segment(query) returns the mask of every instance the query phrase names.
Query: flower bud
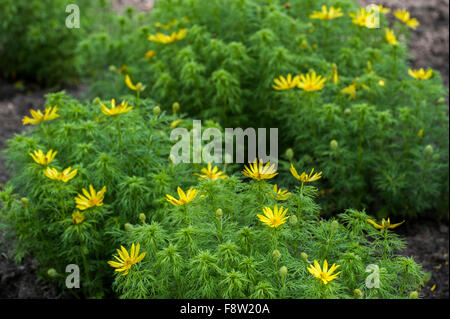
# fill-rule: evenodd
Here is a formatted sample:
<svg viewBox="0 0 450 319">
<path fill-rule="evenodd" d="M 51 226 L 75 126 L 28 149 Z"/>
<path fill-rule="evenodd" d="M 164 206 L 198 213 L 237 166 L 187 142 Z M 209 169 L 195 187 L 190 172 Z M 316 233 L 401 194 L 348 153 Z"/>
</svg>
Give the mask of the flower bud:
<svg viewBox="0 0 450 319">
<path fill-rule="evenodd" d="M 363 292 L 359 289 L 354 289 L 353 294 L 354 292 L 355 297 L 356 296 L 362 297 L 363 296 Z"/>
<path fill-rule="evenodd" d="M 93 103 L 96 104 L 100 104 L 101 102 L 100 98 L 99 97 L 95 97 L 93 100 Z"/>
<path fill-rule="evenodd" d="M 112 74 L 113 73 L 117 72 L 117 70 L 116 66 L 112 65 L 109 66 L 109 70 Z"/>
<path fill-rule="evenodd" d="M 176 103 L 173 103 L 172 107 L 173 113 L 177 113 L 180 109 L 180 104 L 178 102 L 174 102 Z"/>
<path fill-rule="evenodd" d="M 49 277 L 54 278 L 58 276 L 58 272 L 53 268 L 49 268 L 51 269 L 48 269 L 47 273 Z"/>
<path fill-rule="evenodd" d="M 333 220 L 331 224 L 332 231 L 333 230 L 334 230 L 338 228 L 339 226 L 339 222 L 335 220 Z"/>
<path fill-rule="evenodd" d="M 291 217 L 290 215 L 289 221 L 292 226 L 293 226 L 297 225 L 298 221 L 298 219 L 296 215 L 292 215 Z"/>
<path fill-rule="evenodd" d="M 158 116 L 161 112 L 161 110 L 160 106 L 157 106 L 153 108 L 153 114 L 154 116 Z"/>
<path fill-rule="evenodd" d="M 175 161 L 175 158 L 173 154 L 170 154 L 168 158 L 168 159 L 171 165 L 172 164 L 173 165 Z"/>
<path fill-rule="evenodd" d="M 134 227 L 133 225 L 129 223 L 125 223 L 124 225 L 124 229 L 127 231 L 131 231 L 135 228 Z"/>
<path fill-rule="evenodd" d="M 445 103 L 445 98 L 441 97 L 442 98 L 439 98 L 437 102 L 439 106 L 440 105 L 441 105 Z"/>
<path fill-rule="evenodd" d="M 308 255 L 304 252 L 303 251 L 300 255 L 303 260 L 308 263 L 309 262 L 308 259 Z"/>
<path fill-rule="evenodd" d="M 272 256 L 275 262 L 276 262 L 281 258 L 281 254 L 279 250 L 274 250 L 272 254 Z"/>
<path fill-rule="evenodd" d="M 434 151 L 433 146 L 429 144 L 429 146 L 428 144 L 425 148 L 425 152 L 427 156 L 431 156 L 432 155 Z"/>
<path fill-rule="evenodd" d="M 412 291 L 410 294 L 409 298 L 412 299 L 418 299 L 419 296 L 417 291 Z"/>
<path fill-rule="evenodd" d="M 333 139 L 334 140 L 331 140 L 330 144 L 330 148 L 335 152 L 337 151 L 338 147 L 338 143 L 337 141 Z"/>
<path fill-rule="evenodd" d="M 282 278 L 283 278 L 287 275 L 288 271 L 287 267 L 286 266 L 282 266 L 279 270 L 279 272 Z"/>
<path fill-rule="evenodd" d="M 292 149 L 293 148 L 288 148 L 285 153 L 285 154 L 289 161 L 293 161 L 292 160 L 294 156 L 294 153 Z"/>
<path fill-rule="evenodd" d="M 25 207 L 29 207 L 29 201 L 26 197 L 22 197 L 21 200 L 22 205 Z"/>
<path fill-rule="evenodd" d="M 344 115 L 347 116 L 349 116 L 351 113 L 351 109 L 350 108 L 346 108 L 344 111 Z"/>
<path fill-rule="evenodd" d="M 144 213 L 140 213 L 139 218 L 140 221 L 144 224 L 146 220 L 146 215 Z"/>
<path fill-rule="evenodd" d="M 216 217 L 221 218 L 223 216 L 223 212 L 221 208 L 218 208 L 215 213 Z"/>
</svg>

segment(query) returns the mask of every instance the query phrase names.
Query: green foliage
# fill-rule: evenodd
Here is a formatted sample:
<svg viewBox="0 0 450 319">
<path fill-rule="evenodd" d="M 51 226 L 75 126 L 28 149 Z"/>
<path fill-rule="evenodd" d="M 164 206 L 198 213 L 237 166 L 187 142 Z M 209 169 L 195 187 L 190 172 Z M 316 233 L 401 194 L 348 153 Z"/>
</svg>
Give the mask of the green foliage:
<svg viewBox="0 0 450 319">
<path fill-rule="evenodd" d="M 169 161 L 170 141 L 167 134 L 168 124 L 177 117 L 164 112 L 154 115 L 151 111 L 155 104 L 152 100 L 141 100 L 140 105 L 127 113 L 111 117 L 104 115 L 98 103 L 84 105 L 61 92 L 47 96 L 46 106 L 57 106 L 60 117 L 51 121 L 44 121 L 10 140 L 6 151 L 7 161 L 12 176 L 0 197 L 3 205 L 0 216 L 1 221 L 11 234 L 18 238 L 14 253 L 18 262 L 28 252 L 35 257 L 43 275 L 52 267 L 60 274 L 65 274 L 65 266 L 73 263 L 80 266 L 83 292 L 86 296 L 101 296 L 109 290 L 107 282 L 111 271 L 106 261 L 119 243 L 115 235 L 124 224 L 138 222 L 140 213 L 149 214 L 154 208 L 160 206 L 161 195 L 174 190 L 175 186 L 189 184 L 192 179 L 190 172 L 191 168 L 185 165 L 174 165 Z M 75 224 L 72 220 L 75 204 L 74 198 L 88 188 L 91 183 L 97 191 L 106 186 L 104 205 L 83 211 L 85 219 L 81 224 Z M 59 152 L 49 166 L 60 170 L 70 167 L 78 170 L 77 176 L 66 183 L 50 179 L 44 175 L 45 166 L 35 163 L 29 153 L 41 149 L 45 153 L 51 149 Z M 64 288 L 65 275 L 53 279 Z M 121 136 L 119 136 L 116 124 L 120 125 Z"/>
<path fill-rule="evenodd" d="M 309 14 L 321 7 L 322 1 L 297 0 L 289 1 L 292 6 L 285 6 L 285 1 L 241 0 L 220 1 L 216 0 L 160 0 L 149 14 L 128 15 L 111 18 L 109 32 L 92 33 L 79 47 L 80 65 L 86 76 L 94 78 L 93 93 L 100 96 L 108 96 L 118 91 L 124 93 L 129 91 L 124 82 L 124 74 L 128 73 L 135 82 L 142 82 L 148 88 L 142 93 L 167 106 L 178 100 L 190 116 L 218 121 L 225 127 L 279 127 L 280 153 L 289 147 L 294 150 L 296 166 L 325 172 L 320 187 L 326 193 L 322 200 L 328 213 L 351 207 L 369 210 L 381 217 L 391 215 L 412 217 L 428 213 L 435 218 L 448 218 L 448 107 L 442 102 L 445 92 L 439 73 L 434 71 L 431 80 L 416 80 L 408 75 L 407 52 L 409 33 L 405 25 L 397 20 L 392 27 L 401 44 L 393 46 L 386 41 L 384 29 L 390 25 L 381 13 L 379 29 L 370 29 L 353 24 L 348 14 L 359 9 L 351 0 L 327 1 L 326 6 L 341 7 L 345 16 L 329 21 L 309 19 Z M 272 89 L 273 80 L 280 76 L 305 74 L 313 70 L 327 79 L 332 72 L 334 63 L 337 67 L 340 81 L 336 84 L 329 79 L 322 90 L 309 92 L 298 89 L 279 91 Z M 149 41 L 147 36 L 161 32 L 167 35 L 186 28 L 188 33 L 184 39 L 166 44 Z M 356 84 L 356 97 L 352 98 L 340 91 L 352 84 Z M 280 174 L 281 181 L 288 185 L 288 175 Z M 149 49 L 156 54 L 149 59 L 144 56 Z M 434 148 L 432 154 L 424 151 L 428 144 Z M 329 143 L 334 140 L 334 149 Z"/>
<path fill-rule="evenodd" d="M 110 8 L 106 0 L 99 1 L 81 0 L 76 1 L 62 0 L 28 0 L 24 1 L 8 0 L 0 0 L 0 53 L 1 75 L 7 78 L 36 82 L 46 85 L 60 85 L 64 83 L 71 82 L 77 77 L 75 50 L 79 41 L 98 23 L 102 23 L 96 17 L 99 12 L 104 12 Z M 70 13 L 66 13 L 66 7 L 70 4 L 75 4 L 79 6 L 80 12 L 80 28 L 70 29 L 66 27 L 65 22 Z"/>
<path fill-rule="evenodd" d="M 244 183 L 235 175 L 222 180 L 203 180 L 194 187 L 200 190 L 200 195 L 187 205 L 179 206 L 170 204 L 155 210 L 146 221 L 138 223 L 126 230 L 122 230 L 122 243 L 128 249 L 133 244 L 139 243 L 146 255 L 142 261 L 133 265 L 127 275 L 117 273 L 114 285 L 115 290 L 122 298 L 362 298 L 353 292 L 358 288 L 363 294 L 363 298 L 408 298 L 411 291 L 419 288 L 423 284 L 424 275 L 419 266 L 410 259 L 396 255 L 405 245 L 391 230 L 379 231 L 365 220 L 369 217 L 363 212 L 349 209 L 335 220 L 324 220 L 319 215 L 319 207 L 314 202 L 315 188 L 306 185 L 302 195 L 299 188 L 285 201 L 276 201 L 271 185 L 263 181 Z M 259 221 L 257 217 L 265 206 L 273 207 L 282 205 L 288 209 L 289 220 L 278 228 L 270 228 Z M 322 266 L 323 260 L 340 265 L 338 278 L 325 285 L 306 269 L 316 259 Z M 371 289 L 364 284 L 367 276 L 366 267 L 371 264 L 379 268 L 380 287 Z M 287 274 L 283 275 L 283 267 L 287 267 Z"/>
</svg>

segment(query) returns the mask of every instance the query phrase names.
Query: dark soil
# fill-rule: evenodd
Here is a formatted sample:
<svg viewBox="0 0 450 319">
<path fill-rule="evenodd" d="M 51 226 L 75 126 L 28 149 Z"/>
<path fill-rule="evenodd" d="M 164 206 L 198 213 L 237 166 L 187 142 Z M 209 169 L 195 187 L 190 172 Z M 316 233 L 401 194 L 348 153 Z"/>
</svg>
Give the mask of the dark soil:
<svg viewBox="0 0 450 319">
<path fill-rule="evenodd" d="M 420 21 L 421 25 L 417 30 L 412 32 L 411 51 L 414 58 L 411 64 L 415 67 L 431 67 L 440 71 L 447 87 L 449 76 L 448 58 L 449 32 L 449 0 L 380 0 L 376 2 L 391 8 L 406 8 Z M 407 247 L 403 254 L 412 257 L 421 264 L 424 270 L 431 273 L 431 278 L 420 292 L 420 298 L 449 298 L 449 226 L 431 221 L 415 221 L 398 228 L 400 233 L 407 241 Z M 16 265 L 9 254 L 13 244 L 5 241 L 5 234 L 0 233 L 0 298 L 58 298 L 65 297 L 60 291 L 50 284 L 39 281 L 35 274 L 37 266 L 32 256 L 26 256 L 20 265 Z M 21 118 L 28 113 L 30 108 L 42 108 L 47 91 L 37 88 L 30 90 L 19 89 L 0 79 L 0 153 L 5 147 L 5 141 L 23 129 Z M 125 5 L 134 5 L 140 10 L 149 10 L 153 4 L 153 0 L 115 0 L 114 5 L 119 12 Z M 0 185 L 8 180 L 8 172 L 4 165 L 4 158 L 0 157 Z M 85 88 L 67 88 L 68 93 L 78 96 L 84 92 Z M 371 4 L 372 0 L 359 0 L 360 4 Z M 435 284 L 435 290 L 430 290 Z"/>
</svg>

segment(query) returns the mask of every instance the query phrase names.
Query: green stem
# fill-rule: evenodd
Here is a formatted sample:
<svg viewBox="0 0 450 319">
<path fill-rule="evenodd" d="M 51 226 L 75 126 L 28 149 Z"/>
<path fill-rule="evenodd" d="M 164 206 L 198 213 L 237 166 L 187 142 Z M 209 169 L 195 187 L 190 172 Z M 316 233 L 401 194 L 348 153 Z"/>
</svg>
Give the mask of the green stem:
<svg viewBox="0 0 450 319">
<path fill-rule="evenodd" d="M 119 138 L 119 148 L 120 154 L 122 157 L 123 151 L 122 137 L 121 132 L 120 123 L 116 115 L 115 120 L 116 124 Z"/>
<path fill-rule="evenodd" d="M 158 116 L 154 115 L 153 118 L 150 130 L 148 139 L 147 144 L 147 149 L 149 154 L 150 152 L 151 147 L 151 143 L 153 132 L 154 126 L 156 122 L 156 117 Z"/>
<path fill-rule="evenodd" d="M 59 215 L 61 215 L 61 219 L 64 219 L 66 212 L 65 204 L 63 196 L 63 186 L 61 182 L 58 182 L 59 194 L 60 203 L 61 209 L 62 214 Z"/>
</svg>

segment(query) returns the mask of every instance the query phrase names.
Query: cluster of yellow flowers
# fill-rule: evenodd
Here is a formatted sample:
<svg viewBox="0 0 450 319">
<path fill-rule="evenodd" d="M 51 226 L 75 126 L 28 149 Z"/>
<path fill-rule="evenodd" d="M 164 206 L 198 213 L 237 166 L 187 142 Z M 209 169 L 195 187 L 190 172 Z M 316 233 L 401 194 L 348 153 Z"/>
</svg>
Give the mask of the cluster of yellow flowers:
<svg viewBox="0 0 450 319">
<path fill-rule="evenodd" d="M 127 275 L 132 266 L 145 258 L 145 251 L 139 256 L 140 245 L 132 243 L 130 254 L 122 245 L 117 251 L 119 256 L 112 255 L 117 261 L 108 261 L 109 265 L 115 268 L 115 271 L 122 272 L 122 275 Z M 276 229 L 285 223 L 291 216 L 286 216 L 288 209 L 281 206 L 276 205 L 272 208 L 267 206 L 263 208 L 263 214 L 257 214 L 257 218 L 264 224 L 271 228 Z M 260 160 L 257 159 L 248 166 L 244 165 L 243 175 L 258 181 L 270 179 L 277 175 L 275 164 L 270 165 L 270 161 L 265 164 Z M 337 278 L 341 272 L 334 273 L 340 265 L 333 264 L 328 270 L 328 261 L 325 259 L 322 266 L 314 259 L 314 265 L 310 264 L 307 268 L 311 275 L 320 280 L 325 285 Z M 191 187 L 185 193 L 179 186 L 177 189 L 179 200 L 166 193 L 166 200 L 176 206 L 180 206 L 188 204 L 196 198 L 200 191 Z M 213 168 L 211 163 L 208 163 L 207 168 L 200 169 L 202 174 L 197 174 L 200 180 L 208 179 L 214 181 L 226 178 L 228 177 L 216 166 Z M 322 177 L 322 172 L 315 173 L 313 168 L 309 174 L 303 171 L 300 175 L 291 163 L 290 172 L 295 178 L 303 183 L 314 182 Z M 368 222 L 378 229 L 384 230 L 396 228 L 403 223 L 391 224 L 389 218 L 386 222 L 383 218 L 381 226 L 368 218 Z M 286 200 L 291 194 L 289 191 L 280 189 L 275 183 L 273 190 L 276 200 Z M 100 202 L 93 200 L 88 205 L 94 205 Z M 84 198 L 83 204 L 87 204 L 88 198 Z M 84 194 L 88 197 L 87 191 L 83 190 Z M 91 188 L 91 198 L 94 191 Z"/>
<path fill-rule="evenodd" d="M 295 88 L 300 88 L 307 92 L 323 90 L 326 79 L 312 71 L 310 74 L 293 76 L 289 73 L 286 78 L 282 75 L 274 79 L 273 89 L 280 91 L 289 90 Z M 374 16 L 374 10 L 387 15 L 391 10 L 380 5 L 373 10 L 367 10 L 363 8 L 354 13 L 348 13 L 352 19 L 353 23 L 365 27 L 371 27 L 369 22 Z M 323 5 L 321 11 L 314 11 L 310 16 L 311 19 L 332 20 L 343 16 L 341 8 L 329 7 Z M 396 17 L 410 27 L 414 29 L 419 25 L 418 21 L 410 16 L 409 12 L 402 10 L 397 10 L 393 13 Z M 424 71 L 423 69 L 417 70 L 409 69 L 408 74 L 415 79 L 426 80 L 432 76 L 432 70 Z M 339 93 L 346 94 L 352 99 L 356 98 L 356 94 L 359 85 L 355 80 L 352 84 L 344 88 Z M 388 43 L 392 45 L 400 44 L 393 30 L 385 27 L 385 38 Z M 336 64 L 333 64 L 331 72 L 327 80 L 332 82 L 337 86 L 339 78 Z M 381 86 L 385 86 L 385 82 L 381 79 L 378 83 Z M 367 88 L 363 83 L 360 87 Z"/>
<path fill-rule="evenodd" d="M 40 149 L 28 154 L 38 164 L 46 167 L 43 172 L 46 177 L 52 180 L 59 181 L 66 183 L 75 178 L 79 170 L 69 167 L 60 171 L 53 167 L 49 167 L 50 163 L 54 160 L 58 152 L 51 149 L 46 154 Z M 83 195 L 79 194 L 75 199 L 76 204 L 76 208 L 83 211 L 96 206 L 98 207 L 103 206 L 103 201 L 106 190 L 106 185 L 98 193 L 91 184 L 89 187 L 89 191 L 83 188 L 82 191 Z M 24 117 L 22 121 L 24 125 L 29 124 L 36 125 L 44 121 L 52 120 L 61 117 L 56 113 L 58 109 L 56 106 L 46 108 L 44 114 L 40 111 L 30 110 L 32 119 L 27 116 Z M 128 112 L 134 107 L 123 101 L 122 103 L 116 106 L 114 98 L 112 99 L 110 108 L 106 107 L 103 103 L 100 102 L 102 113 L 108 116 L 114 116 Z M 76 225 L 81 224 L 85 219 L 85 215 L 77 210 L 72 213 L 72 222 Z"/>
<path fill-rule="evenodd" d="M 173 43 L 173 42 L 181 40 L 185 38 L 187 34 L 187 29 L 180 29 L 179 31 L 175 32 L 175 31 L 168 35 L 159 32 L 155 35 L 150 35 L 148 39 L 151 41 L 158 43 L 165 44 Z"/>
<path fill-rule="evenodd" d="M 285 79 L 281 74 L 278 79 L 274 79 L 275 84 L 271 86 L 276 90 L 288 90 L 297 87 L 304 90 L 308 92 L 317 91 L 323 89 L 326 78 L 322 77 L 321 75 L 317 75 L 315 71 L 313 71 L 305 75 L 303 74 L 292 77 L 289 73 Z"/>
</svg>

